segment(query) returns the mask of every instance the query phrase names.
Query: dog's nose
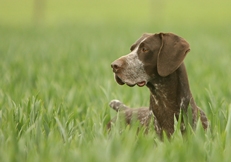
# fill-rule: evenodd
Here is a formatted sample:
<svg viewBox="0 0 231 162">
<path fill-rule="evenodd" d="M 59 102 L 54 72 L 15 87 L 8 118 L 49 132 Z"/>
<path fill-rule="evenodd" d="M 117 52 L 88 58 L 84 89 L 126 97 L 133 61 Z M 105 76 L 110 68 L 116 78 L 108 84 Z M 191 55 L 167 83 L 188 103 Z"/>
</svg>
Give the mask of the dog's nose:
<svg viewBox="0 0 231 162">
<path fill-rule="evenodd" d="M 121 70 L 121 68 L 123 64 L 122 60 L 118 60 L 120 59 L 116 60 L 111 64 L 112 69 L 113 67 L 113 72 L 117 72 L 120 68 Z"/>
</svg>

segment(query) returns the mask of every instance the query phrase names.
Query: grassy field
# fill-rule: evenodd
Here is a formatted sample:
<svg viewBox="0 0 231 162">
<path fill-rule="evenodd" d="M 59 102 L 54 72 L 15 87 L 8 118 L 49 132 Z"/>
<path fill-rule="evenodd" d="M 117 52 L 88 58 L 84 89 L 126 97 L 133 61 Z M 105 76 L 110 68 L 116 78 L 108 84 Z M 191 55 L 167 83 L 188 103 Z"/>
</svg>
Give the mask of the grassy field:
<svg viewBox="0 0 231 162">
<path fill-rule="evenodd" d="M 231 28 L 230 9 L 231 1 L 203 1 L 196 0 L 192 2 L 180 0 L 168 2 L 151 0 L 137 1 L 116 1 L 104 0 L 98 1 L 88 0 L 84 1 L 76 0 L 58 1 L 52 0 L 46 1 L 37 12 L 32 1 L 0 0 L 0 138 L 0 162 L 7 162 L 14 161 L 21 162 L 30 161 L 59 162 L 66 161 L 89 162 L 119 162 L 184 161 L 206 161 L 210 162 L 225 161 L 230 161 L 231 143 L 231 74 L 231 47 L 230 42 Z M 196 132 L 189 131 L 186 139 L 183 139 L 176 123 L 176 131 L 172 138 L 171 142 L 167 141 L 161 142 L 153 131 L 147 135 L 136 134 L 136 127 L 128 128 L 121 131 L 118 125 L 108 134 L 105 128 L 106 123 L 117 114 L 110 109 L 108 103 L 113 99 L 118 99 L 133 107 L 149 105 L 149 90 L 145 88 L 120 86 L 114 81 L 110 63 L 115 59 L 129 52 L 130 45 L 145 32 L 162 32 L 173 32 L 185 38 L 191 44 L 191 50 L 185 60 L 192 92 L 197 103 L 206 113 L 210 121 L 211 129 L 205 133 L 199 123 Z"/>
</svg>

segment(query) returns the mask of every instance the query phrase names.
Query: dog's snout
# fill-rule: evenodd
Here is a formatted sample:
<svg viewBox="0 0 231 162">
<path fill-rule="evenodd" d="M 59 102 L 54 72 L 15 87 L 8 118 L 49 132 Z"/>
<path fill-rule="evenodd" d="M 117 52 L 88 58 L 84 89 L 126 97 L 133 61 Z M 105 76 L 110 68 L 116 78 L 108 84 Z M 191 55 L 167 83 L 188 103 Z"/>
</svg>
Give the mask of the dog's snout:
<svg viewBox="0 0 231 162">
<path fill-rule="evenodd" d="M 111 65 L 112 69 L 113 67 L 113 72 L 118 72 L 119 68 L 120 70 L 123 65 L 123 61 L 119 59 L 117 60 L 115 60 Z"/>
<path fill-rule="evenodd" d="M 120 68 L 121 67 L 117 64 L 112 63 L 111 66 L 114 72 L 117 72 Z"/>
</svg>

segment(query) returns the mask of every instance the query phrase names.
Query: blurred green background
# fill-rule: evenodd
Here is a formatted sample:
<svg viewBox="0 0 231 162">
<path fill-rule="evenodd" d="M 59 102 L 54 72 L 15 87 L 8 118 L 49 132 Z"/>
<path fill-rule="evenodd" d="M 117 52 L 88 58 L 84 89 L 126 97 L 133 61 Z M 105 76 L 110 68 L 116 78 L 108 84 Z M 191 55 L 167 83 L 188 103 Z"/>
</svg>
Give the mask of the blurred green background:
<svg viewBox="0 0 231 162">
<path fill-rule="evenodd" d="M 124 23 L 122 24 L 130 23 L 150 25 L 168 28 L 168 26 L 199 26 L 208 29 L 208 26 L 224 27 L 230 24 L 229 14 L 230 16 L 230 3 L 228 0 L 216 1 L 214 0 L 210 1 L 206 0 L 202 1 L 197 0 L 193 1 L 185 1 L 181 0 L 173 1 L 162 0 L 164 1 L 154 0 L 134 1 L 130 0 L 126 1 L 98 0 L 88 0 L 84 1 L 76 0 L 65 0 L 67 1 L 59 0 L 23 0 L 19 1 L 13 0 L 1 0 L 0 13 L 0 19 L 1 25 L 17 26 L 21 25 L 25 26 L 40 23 L 44 25 L 54 25 L 68 23 L 75 23 L 79 24 L 84 23 L 94 23 L 98 24 L 103 23 Z"/>
<path fill-rule="evenodd" d="M 70 66 L 77 65 L 79 66 L 75 73 L 92 77 L 82 68 L 86 66 L 86 61 L 89 65 L 98 64 L 93 67 L 100 72 L 98 74 L 103 74 L 100 81 L 110 80 L 114 85 L 111 75 L 110 63 L 116 58 L 127 53 L 130 46 L 142 33 L 171 32 L 175 33 L 186 39 L 190 43 L 191 51 L 185 61 L 191 75 L 189 75 L 194 90 L 204 88 L 209 89 L 209 85 L 215 89 L 219 87 L 219 93 L 226 93 L 230 94 L 230 90 L 227 76 L 230 64 L 230 45 L 229 38 L 231 34 L 230 3 L 228 0 L 216 1 L 201 1 L 197 0 L 193 1 L 185 1 L 181 0 L 173 1 L 161 1 L 155 0 L 133 1 L 89 0 L 82 1 L 78 0 L 23 0 L 19 1 L 15 0 L 0 0 L 0 45 L 2 66 L 10 71 L 12 67 L 7 61 L 16 64 L 19 68 L 15 69 L 18 73 L 20 79 L 28 81 L 28 85 L 32 85 L 36 83 L 42 68 L 48 71 L 52 65 L 55 67 L 61 65 L 66 70 L 71 70 Z M 28 96 L 42 89 L 35 86 L 35 92 L 32 92 L 30 87 L 28 87 Z M 15 100 L 21 101 L 21 97 L 16 94 Z M 86 81 L 78 85 L 85 86 Z M 54 68 L 53 74 L 59 73 Z M 195 86 L 193 84 L 199 84 L 203 87 Z M 66 64 L 60 63 L 66 59 Z M 21 77 L 23 73 L 25 73 L 25 77 Z M 10 96 L 14 96 L 11 90 Z M 224 81 L 219 83 L 218 79 Z M 73 61 L 73 65 L 68 62 Z M 25 69 L 21 70 L 25 65 Z M 47 69 L 43 68 L 47 65 Z M 4 88 L 7 90 L 11 88 Z"/>
<path fill-rule="evenodd" d="M 231 47 L 230 43 L 231 27 L 231 1 L 225 0 L 218 1 L 212 0 L 177 0 L 173 1 L 161 0 L 124 1 L 119 0 L 0 0 L 0 138 L 0 161 L 121 161 L 164 161 L 229 161 L 231 149 L 231 111 L 230 100 L 231 94 L 230 77 Z M 192 92 L 197 103 L 207 113 L 212 129 L 206 133 L 199 129 L 194 133 L 189 133 L 188 142 L 182 139 L 179 131 L 173 135 L 173 142 L 164 144 L 152 133 L 145 136 L 136 136 L 136 129 L 122 132 L 116 126 L 110 134 L 106 133 L 105 124 L 116 114 L 108 108 L 108 103 L 115 98 L 132 107 L 145 106 L 149 105 L 149 90 L 145 88 L 121 86 L 114 81 L 110 63 L 117 58 L 129 52 L 130 45 L 145 32 L 153 33 L 162 32 L 173 32 L 184 38 L 189 42 L 191 49 L 185 60 L 189 79 Z"/>
</svg>

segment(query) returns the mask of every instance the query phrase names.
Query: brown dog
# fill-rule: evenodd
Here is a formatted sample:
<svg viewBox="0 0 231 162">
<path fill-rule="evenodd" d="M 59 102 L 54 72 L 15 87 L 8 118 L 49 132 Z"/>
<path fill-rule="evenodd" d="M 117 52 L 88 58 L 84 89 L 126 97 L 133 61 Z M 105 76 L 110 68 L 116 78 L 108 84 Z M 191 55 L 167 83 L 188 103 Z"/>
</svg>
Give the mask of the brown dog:
<svg viewBox="0 0 231 162">
<path fill-rule="evenodd" d="M 196 126 L 198 114 L 199 114 L 204 129 L 208 128 L 208 121 L 205 114 L 195 103 L 189 87 L 188 79 L 185 67 L 183 61 L 186 55 L 190 50 L 189 45 L 183 38 L 171 33 L 160 33 L 158 34 L 144 34 L 130 48 L 131 52 L 127 55 L 123 56 L 116 60 L 111 64 L 117 83 L 121 85 L 126 84 L 131 87 L 137 85 L 140 87 L 147 86 L 151 92 L 149 110 L 151 110 L 155 119 L 155 128 L 158 134 L 161 136 L 164 130 L 169 137 L 174 131 L 174 118 L 179 119 L 180 110 L 181 112 L 186 113 L 190 102 L 192 109 L 192 127 L 195 128 Z M 144 115 L 148 115 L 146 119 L 150 117 L 148 109 L 144 111 L 134 110 L 136 112 L 145 113 L 137 116 L 143 125 L 146 125 L 140 119 L 144 119 Z M 183 116 L 181 116 L 181 120 L 182 124 L 181 131 L 185 131 Z M 127 124 L 129 124 L 131 115 L 125 115 Z M 133 110 L 124 105 L 128 111 L 124 113 L 132 112 Z M 108 126 L 110 127 L 110 122 Z"/>
</svg>

